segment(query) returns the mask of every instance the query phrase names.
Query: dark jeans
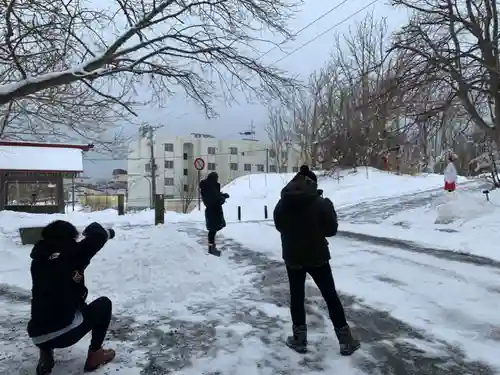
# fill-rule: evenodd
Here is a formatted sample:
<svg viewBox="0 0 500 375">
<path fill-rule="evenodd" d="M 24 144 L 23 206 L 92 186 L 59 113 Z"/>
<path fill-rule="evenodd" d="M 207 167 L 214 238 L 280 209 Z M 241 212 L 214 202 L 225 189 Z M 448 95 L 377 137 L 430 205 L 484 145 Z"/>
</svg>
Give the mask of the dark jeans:
<svg viewBox="0 0 500 375">
<path fill-rule="evenodd" d="M 318 287 L 327 305 L 330 318 L 335 328 L 338 329 L 345 327 L 347 324 L 344 309 L 338 295 L 336 290 L 331 268 L 328 262 L 319 267 L 309 268 L 292 268 L 287 266 L 287 272 L 289 280 L 291 303 L 290 308 L 293 325 L 300 326 L 306 324 L 305 299 L 305 282 L 307 273 L 311 276 Z"/>
<path fill-rule="evenodd" d="M 95 351 L 101 348 L 103 343 L 110 323 L 112 312 L 112 303 L 108 297 L 100 297 L 99 298 L 90 303 L 84 315 L 84 320 L 82 324 L 66 333 L 47 342 L 38 345 L 38 348 L 48 350 L 58 348 L 66 348 L 71 346 L 80 341 L 88 332 L 92 331 L 90 350 Z"/>
<path fill-rule="evenodd" d="M 208 231 L 208 241 L 209 245 L 211 244 L 215 244 L 215 241 L 216 231 Z"/>
</svg>

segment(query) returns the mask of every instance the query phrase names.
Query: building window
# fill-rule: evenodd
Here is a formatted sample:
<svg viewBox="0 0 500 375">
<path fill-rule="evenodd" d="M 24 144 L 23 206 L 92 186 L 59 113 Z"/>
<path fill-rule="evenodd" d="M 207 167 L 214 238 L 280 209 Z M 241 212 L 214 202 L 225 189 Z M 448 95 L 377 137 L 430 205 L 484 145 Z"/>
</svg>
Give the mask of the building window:
<svg viewBox="0 0 500 375">
<path fill-rule="evenodd" d="M 276 157 L 276 154 L 275 150 L 269 150 L 269 157 L 274 158 Z"/>
<path fill-rule="evenodd" d="M 167 152 L 173 152 L 174 150 L 174 145 L 171 143 L 168 143 L 164 144 L 164 151 Z"/>
<path fill-rule="evenodd" d="M 183 153 L 183 158 L 184 160 L 188 160 L 188 154 L 187 153 Z"/>
<path fill-rule="evenodd" d="M 279 173 L 287 173 L 287 167 L 280 167 L 279 169 Z"/>
<path fill-rule="evenodd" d="M 264 165 L 262 164 L 257 164 L 256 167 L 258 172 L 264 172 Z"/>
<path fill-rule="evenodd" d="M 215 155 L 216 153 L 216 148 L 214 147 L 208 147 L 207 150 L 208 155 Z"/>
<path fill-rule="evenodd" d="M 173 169 L 174 167 L 174 161 L 172 160 L 165 160 L 164 165 L 165 169 Z"/>
<path fill-rule="evenodd" d="M 167 186 L 173 186 L 174 184 L 174 179 L 170 177 L 166 177 L 165 179 L 164 177 L 164 185 Z"/>
<path fill-rule="evenodd" d="M 184 192 L 189 192 L 189 185 L 188 184 L 184 184 L 183 187 Z"/>
<path fill-rule="evenodd" d="M 207 170 L 211 171 L 215 171 L 216 167 L 216 163 L 207 163 Z"/>
<path fill-rule="evenodd" d="M 277 166 L 275 165 L 269 165 L 269 172 L 274 173 L 278 172 L 277 171 Z"/>
<path fill-rule="evenodd" d="M 299 167 L 295 167 L 297 166 L 293 167 L 292 168 L 292 172 L 297 173 L 298 173 L 299 169 Z"/>
<path fill-rule="evenodd" d="M 152 170 L 152 165 L 149 161 L 145 166 L 145 171 L 147 172 L 151 172 Z"/>
<path fill-rule="evenodd" d="M 282 151 L 281 154 L 281 158 L 285 160 L 288 158 L 288 154 L 287 151 Z"/>
<path fill-rule="evenodd" d="M 238 171 L 238 163 L 230 163 L 230 170 L 233 171 Z"/>
<path fill-rule="evenodd" d="M 230 147 L 229 150 L 231 155 L 237 155 L 238 153 L 238 149 L 235 147 Z"/>
<path fill-rule="evenodd" d="M 164 199 L 173 199 L 176 197 L 172 194 L 164 194 Z"/>
<path fill-rule="evenodd" d="M 188 176 L 188 169 L 184 169 L 183 172 L 183 174 L 184 176 Z"/>
<path fill-rule="evenodd" d="M 244 164 L 244 171 L 251 171 L 251 164 Z"/>
</svg>

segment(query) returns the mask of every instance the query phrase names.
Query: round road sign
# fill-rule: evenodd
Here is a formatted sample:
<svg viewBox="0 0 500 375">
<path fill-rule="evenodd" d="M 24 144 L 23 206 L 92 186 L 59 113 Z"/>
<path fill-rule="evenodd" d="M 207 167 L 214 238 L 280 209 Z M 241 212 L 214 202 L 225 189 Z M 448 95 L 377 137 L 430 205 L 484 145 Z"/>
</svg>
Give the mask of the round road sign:
<svg viewBox="0 0 500 375">
<path fill-rule="evenodd" d="M 205 161 L 201 158 L 196 158 L 194 161 L 194 166 L 196 170 L 200 171 L 204 169 L 205 167 Z"/>
</svg>

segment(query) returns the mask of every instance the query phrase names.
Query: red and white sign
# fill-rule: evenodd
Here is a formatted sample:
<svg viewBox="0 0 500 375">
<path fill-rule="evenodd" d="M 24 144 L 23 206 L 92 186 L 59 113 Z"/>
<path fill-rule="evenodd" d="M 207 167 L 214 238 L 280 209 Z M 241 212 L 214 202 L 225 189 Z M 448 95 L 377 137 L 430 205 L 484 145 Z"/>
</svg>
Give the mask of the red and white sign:
<svg viewBox="0 0 500 375">
<path fill-rule="evenodd" d="M 194 166 L 196 170 L 200 171 L 204 169 L 205 167 L 205 161 L 201 158 L 196 158 L 194 161 Z"/>
</svg>

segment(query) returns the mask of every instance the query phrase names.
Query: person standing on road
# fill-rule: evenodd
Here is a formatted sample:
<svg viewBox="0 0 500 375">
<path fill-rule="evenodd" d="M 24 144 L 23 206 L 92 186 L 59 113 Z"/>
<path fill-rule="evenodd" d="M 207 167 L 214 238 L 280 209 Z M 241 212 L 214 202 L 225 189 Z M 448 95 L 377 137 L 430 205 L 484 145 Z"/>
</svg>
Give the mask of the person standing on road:
<svg viewBox="0 0 500 375">
<path fill-rule="evenodd" d="M 293 326 L 293 335 L 288 337 L 286 343 L 290 348 L 300 353 L 307 353 L 307 331 L 305 307 L 305 282 L 307 274 L 311 276 L 318 287 L 328 307 L 329 315 L 334 327 L 340 346 L 340 354 L 347 356 L 353 354 L 360 346 L 360 341 L 353 337 L 351 330 L 346 320 L 344 309 L 336 290 L 331 268 L 329 262 L 331 258 L 326 238 L 336 235 L 338 227 L 337 215 L 332 202 L 327 198 L 323 198 L 317 187 L 317 176 L 305 165 L 300 168 L 300 172 L 284 187 L 281 193 L 281 197 L 276 206 L 273 213 L 275 226 L 281 235 L 282 247 L 282 255 L 285 262 L 289 281 L 291 303 L 290 307 Z"/>
<path fill-rule="evenodd" d="M 456 190 L 456 185 L 458 174 L 456 168 L 454 164 L 454 157 L 452 153 L 451 152 L 448 158 L 448 164 L 444 171 L 444 189 L 449 192 L 452 192 Z"/>
<path fill-rule="evenodd" d="M 222 255 L 216 247 L 215 239 L 216 233 L 225 227 L 226 225 L 222 206 L 229 197 L 229 195 L 225 193 L 221 193 L 220 183 L 218 181 L 218 175 L 216 172 L 212 172 L 207 175 L 206 179 L 202 180 L 199 187 L 202 200 L 206 208 L 205 211 L 205 215 L 206 227 L 208 231 L 208 250 L 209 254 L 217 256 Z"/>
<path fill-rule="evenodd" d="M 47 225 L 41 232 L 42 238 L 34 247 L 31 253 L 32 298 L 31 303 L 31 318 L 28 324 L 27 331 L 34 344 L 39 348 L 40 356 L 36 371 L 37 375 L 46 375 L 51 373 L 55 363 L 53 353 L 54 349 L 70 347 L 82 339 L 89 332 L 93 332 L 84 369 L 87 373 L 115 359 L 115 352 L 102 347 L 112 315 L 112 302 L 106 297 L 99 297 L 88 305 L 86 301 L 88 291 L 85 285 L 84 271 L 92 259 L 108 240 L 114 238 L 115 234 L 112 229 L 106 229 L 97 223 L 90 224 L 83 232 L 84 239 L 78 242 L 78 231 L 70 222 L 58 220 Z"/>
</svg>

